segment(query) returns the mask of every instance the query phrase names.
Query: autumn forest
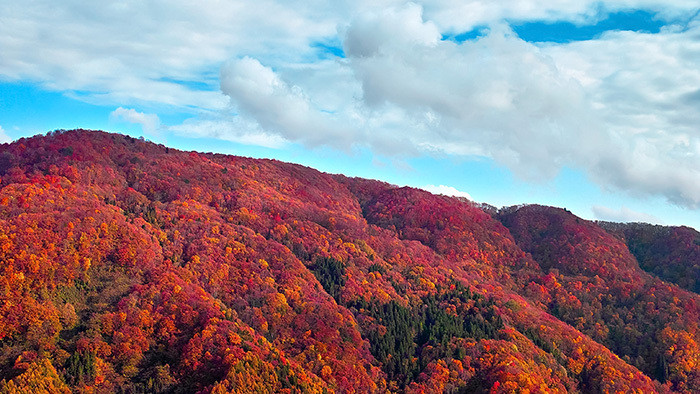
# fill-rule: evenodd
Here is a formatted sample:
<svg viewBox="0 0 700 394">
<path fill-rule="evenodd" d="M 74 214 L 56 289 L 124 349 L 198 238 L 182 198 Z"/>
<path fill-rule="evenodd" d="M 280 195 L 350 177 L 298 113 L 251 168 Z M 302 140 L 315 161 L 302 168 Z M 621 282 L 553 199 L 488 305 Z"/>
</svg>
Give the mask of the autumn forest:
<svg viewBox="0 0 700 394">
<path fill-rule="evenodd" d="M 371 180 L 327 174 L 295 164 L 211 153 L 183 152 L 140 139 L 97 131 L 57 131 L 0 145 L 0 393 L 501 393 L 700 392 L 700 233 L 690 228 L 586 221 L 561 208 L 530 205 L 501 208 Z"/>
</svg>

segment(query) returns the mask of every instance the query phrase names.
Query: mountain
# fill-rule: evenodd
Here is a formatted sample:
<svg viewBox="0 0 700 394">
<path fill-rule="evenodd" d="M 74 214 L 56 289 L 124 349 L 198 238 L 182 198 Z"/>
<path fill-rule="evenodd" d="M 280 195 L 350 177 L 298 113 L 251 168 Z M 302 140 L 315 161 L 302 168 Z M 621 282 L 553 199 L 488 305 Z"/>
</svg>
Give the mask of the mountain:
<svg viewBox="0 0 700 394">
<path fill-rule="evenodd" d="M 700 233 L 694 229 L 682 226 L 669 227 L 642 223 L 631 223 L 627 224 L 603 222 L 598 224 L 625 242 L 631 252 L 637 259 L 642 269 L 686 289 L 700 294 Z"/>
<path fill-rule="evenodd" d="M 208 153 L 184 152 L 118 134 L 73 129 L 55 132 L 0 146 L 0 392 L 240 392 L 428 393 L 433 392 L 700 392 L 700 296 L 681 280 L 649 267 L 669 264 L 692 274 L 699 258 L 683 235 L 668 237 L 664 231 L 644 231 L 644 236 L 577 218 L 566 210 L 539 206 L 519 206 L 498 210 L 459 199 L 377 181 L 327 174 L 295 164 Z"/>
</svg>

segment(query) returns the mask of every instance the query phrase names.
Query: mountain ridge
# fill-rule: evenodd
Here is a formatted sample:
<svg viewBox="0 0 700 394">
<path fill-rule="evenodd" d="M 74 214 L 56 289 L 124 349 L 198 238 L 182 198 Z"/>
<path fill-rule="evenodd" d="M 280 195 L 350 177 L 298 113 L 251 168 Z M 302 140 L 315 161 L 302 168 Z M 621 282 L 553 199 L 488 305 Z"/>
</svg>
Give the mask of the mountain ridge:
<svg viewBox="0 0 700 394">
<path fill-rule="evenodd" d="M 70 391 L 226 392 L 245 387 L 251 392 L 509 392 L 513 390 L 572 392 L 624 391 L 659 392 L 700 390 L 698 333 L 699 296 L 644 272 L 620 235 L 555 207 L 525 206 L 488 212 L 471 202 L 371 180 L 327 174 L 297 164 L 208 153 L 185 152 L 124 136 L 96 131 L 59 131 L 0 146 L 0 255 L 5 264 L 1 276 L 0 376 L 6 381 L 0 391 L 11 392 L 40 379 L 36 371 L 49 371 L 54 386 Z"/>
</svg>

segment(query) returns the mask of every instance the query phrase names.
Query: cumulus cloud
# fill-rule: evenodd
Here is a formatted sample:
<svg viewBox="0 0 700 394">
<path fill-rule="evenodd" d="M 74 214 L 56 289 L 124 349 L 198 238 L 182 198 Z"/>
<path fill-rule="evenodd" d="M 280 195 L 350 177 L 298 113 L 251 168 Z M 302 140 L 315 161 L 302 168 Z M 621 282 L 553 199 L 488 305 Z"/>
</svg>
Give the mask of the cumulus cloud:
<svg viewBox="0 0 700 394">
<path fill-rule="evenodd" d="M 394 15 L 378 14 L 370 21 L 363 20 L 349 28 L 345 47 L 350 63 L 362 85 L 364 103 L 375 112 L 397 107 L 414 124 L 409 124 L 414 144 L 424 149 L 456 154 L 479 154 L 494 157 L 525 177 L 533 178 L 550 177 L 556 174 L 560 163 L 568 160 L 571 153 L 564 146 L 574 143 L 579 149 L 596 140 L 596 117 L 589 107 L 579 83 L 558 69 L 552 59 L 533 45 L 522 41 L 504 25 L 494 26 L 484 38 L 459 44 L 441 39 L 432 22 L 422 22 L 419 6 L 410 5 L 405 8 L 396 10 Z M 361 48 L 351 43 L 373 36 L 381 44 Z M 401 25 L 413 27 L 412 32 L 402 32 L 399 38 L 388 38 Z"/>
<path fill-rule="evenodd" d="M 263 129 L 276 133 L 287 139 L 303 142 L 312 146 L 321 145 L 329 145 L 342 149 L 349 147 L 355 140 L 359 131 L 346 123 L 338 116 L 322 107 L 311 99 L 297 86 L 289 84 L 283 80 L 270 68 L 262 65 L 258 60 L 247 57 L 229 62 L 221 69 L 221 90 L 235 102 L 239 111 L 255 119 Z"/>
<path fill-rule="evenodd" d="M 154 114 L 148 114 L 131 109 L 120 107 L 110 113 L 110 119 L 113 121 L 123 121 L 141 125 L 143 132 L 149 135 L 158 135 L 160 127 L 160 120 L 158 116 Z"/>
<path fill-rule="evenodd" d="M 599 39 L 546 48 L 557 64 L 584 85 L 592 104 L 603 121 L 606 132 L 599 151 L 589 156 L 586 161 L 592 177 L 600 184 L 615 187 L 640 194 L 662 194 L 675 203 L 693 208 L 700 207 L 700 137 L 699 133 L 700 114 L 697 110 L 697 93 L 700 88 L 700 26 L 691 24 L 687 29 L 670 28 L 658 34 L 649 34 L 629 32 L 610 32 Z"/>
<path fill-rule="evenodd" d="M 451 186 L 443 185 L 426 185 L 421 188 L 434 194 L 437 194 L 449 196 L 462 197 L 467 199 L 472 200 L 471 194 L 457 189 Z"/>
<path fill-rule="evenodd" d="M 12 141 L 10 137 L 6 134 L 5 130 L 0 125 L 0 143 L 8 143 Z"/>
<path fill-rule="evenodd" d="M 596 219 L 605 221 L 618 222 L 641 222 L 655 224 L 664 224 L 661 220 L 655 216 L 644 213 L 631 210 L 624 206 L 619 209 L 614 209 L 603 206 L 596 205 L 591 208 Z"/>
</svg>

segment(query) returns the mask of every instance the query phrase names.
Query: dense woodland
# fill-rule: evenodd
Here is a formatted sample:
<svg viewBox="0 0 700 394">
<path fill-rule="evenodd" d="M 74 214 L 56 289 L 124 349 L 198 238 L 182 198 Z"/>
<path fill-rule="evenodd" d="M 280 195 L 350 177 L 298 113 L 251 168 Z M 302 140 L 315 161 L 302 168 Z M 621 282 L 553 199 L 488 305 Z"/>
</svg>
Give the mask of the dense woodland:
<svg viewBox="0 0 700 394">
<path fill-rule="evenodd" d="M 700 293 L 700 233 L 694 229 L 687 227 L 670 227 L 640 223 L 623 224 L 603 222 L 598 224 L 611 233 L 621 238 L 626 244 L 631 252 L 636 258 L 641 268 L 656 275 L 660 278 L 673 283 L 696 293 Z"/>
<path fill-rule="evenodd" d="M 58 131 L 0 146 L 0 392 L 117 393 L 344 393 L 677 392 L 700 393 L 700 299 L 699 290 L 700 238 L 693 229 L 589 222 L 558 208 L 525 205 L 497 210 L 464 200 L 369 180 L 326 174 L 294 164 L 209 153 L 184 152 L 125 136 L 95 131 Z"/>
</svg>

